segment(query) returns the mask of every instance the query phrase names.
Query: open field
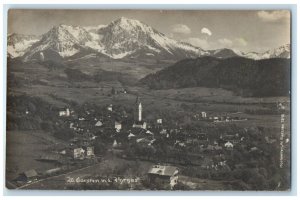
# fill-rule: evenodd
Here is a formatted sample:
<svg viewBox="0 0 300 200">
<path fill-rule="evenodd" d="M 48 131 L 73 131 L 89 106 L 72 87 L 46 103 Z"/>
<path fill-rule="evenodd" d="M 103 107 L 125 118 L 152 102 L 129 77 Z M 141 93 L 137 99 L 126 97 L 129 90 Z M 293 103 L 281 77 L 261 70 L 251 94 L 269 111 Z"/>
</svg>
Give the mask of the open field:
<svg viewBox="0 0 300 200">
<path fill-rule="evenodd" d="M 134 62 L 130 61 L 126 62 L 126 60 L 113 61 L 109 60 L 105 60 L 98 58 L 94 57 L 94 58 L 83 59 L 72 61 L 67 62 L 67 64 L 73 68 L 78 69 L 85 69 L 82 71 L 88 74 L 92 74 L 96 72 L 100 69 L 110 71 L 124 73 L 129 74 L 139 79 L 151 73 L 158 71 L 171 64 L 174 62 L 166 61 L 161 63 L 157 63 L 152 61 L 147 63 L 148 62 Z"/>
<path fill-rule="evenodd" d="M 35 160 L 41 155 L 52 145 L 61 142 L 61 141 L 46 133 L 42 131 L 8 131 L 6 135 L 6 145 L 7 143 L 6 152 L 6 178 L 9 180 L 16 178 L 19 174 L 30 169 L 34 169 L 38 172 L 47 170 L 55 167 L 55 164 L 51 163 L 41 162 Z"/>
<path fill-rule="evenodd" d="M 140 177 L 147 173 L 149 169 L 153 163 L 148 162 L 144 161 L 130 161 L 117 158 L 110 156 L 104 158 L 102 162 L 95 165 L 90 166 L 79 169 L 63 174 L 45 179 L 31 184 L 22 188 L 25 189 L 68 189 L 68 187 L 76 187 L 76 185 L 81 183 L 71 183 L 67 180 L 73 179 L 75 180 L 79 178 L 82 179 L 86 178 L 107 177 L 112 179 L 117 177 L 128 178 L 133 178 Z"/>
<path fill-rule="evenodd" d="M 251 98 L 247 98 L 236 96 L 231 92 L 226 90 L 220 89 L 202 88 L 202 87 L 173 90 L 150 90 L 140 87 L 125 86 L 117 81 L 111 81 L 98 83 L 85 81 L 86 82 L 78 83 L 69 86 L 41 85 L 28 85 L 24 87 L 14 88 L 11 92 L 15 94 L 21 94 L 25 93 L 31 96 L 38 96 L 56 106 L 61 107 L 67 104 L 63 100 L 74 101 L 80 104 L 87 103 L 92 103 L 96 105 L 106 105 L 111 103 L 115 105 L 122 105 L 129 106 L 134 104 L 137 94 L 141 97 L 144 107 L 145 117 L 156 115 L 162 112 L 174 111 L 179 112 L 189 112 L 194 115 L 203 111 L 207 112 L 211 116 L 222 115 L 237 116 L 247 118 L 246 122 L 237 122 L 246 126 L 251 126 L 280 127 L 280 114 L 273 115 L 269 114 L 260 115 L 248 114 L 244 112 L 247 110 L 264 110 L 270 105 L 275 104 L 279 101 L 288 101 L 288 97 Z M 129 92 L 111 95 L 111 90 L 113 86 L 117 90 L 122 91 L 125 89 Z M 287 116 L 288 123 L 289 125 L 289 116 Z M 287 111 L 289 111 L 289 107 L 286 107 Z"/>
<path fill-rule="evenodd" d="M 203 179 L 192 177 L 183 176 L 179 176 L 179 180 L 178 181 L 188 186 L 190 189 L 195 190 L 217 190 L 221 191 L 226 190 L 242 190 L 242 186 L 245 184 L 243 182 L 239 180 L 229 181 L 219 181 L 215 180 Z M 237 186 L 240 186 L 240 188 L 237 188 Z"/>
</svg>

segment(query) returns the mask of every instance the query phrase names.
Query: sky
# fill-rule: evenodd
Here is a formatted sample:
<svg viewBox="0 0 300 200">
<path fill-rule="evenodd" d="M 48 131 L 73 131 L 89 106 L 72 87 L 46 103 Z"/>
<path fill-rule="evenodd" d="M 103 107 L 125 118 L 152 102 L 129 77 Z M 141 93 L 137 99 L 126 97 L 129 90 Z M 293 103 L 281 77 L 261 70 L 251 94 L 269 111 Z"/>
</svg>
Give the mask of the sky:
<svg viewBox="0 0 300 200">
<path fill-rule="evenodd" d="M 290 12 L 287 10 L 253 10 L 249 11 L 245 10 L 176 10 L 41 10 L 15 10 L 11 9 L 8 14 L 8 33 L 30 34 L 35 35 L 41 35 L 47 32 L 55 25 L 64 24 L 79 26 L 94 26 L 103 24 L 107 24 L 121 17 L 135 19 L 145 23 L 171 38 L 188 43 L 202 48 L 206 50 L 224 48 L 229 48 L 239 50 L 245 52 L 263 52 L 270 49 L 276 48 L 282 45 L 290 43 Z"/>
</svg>

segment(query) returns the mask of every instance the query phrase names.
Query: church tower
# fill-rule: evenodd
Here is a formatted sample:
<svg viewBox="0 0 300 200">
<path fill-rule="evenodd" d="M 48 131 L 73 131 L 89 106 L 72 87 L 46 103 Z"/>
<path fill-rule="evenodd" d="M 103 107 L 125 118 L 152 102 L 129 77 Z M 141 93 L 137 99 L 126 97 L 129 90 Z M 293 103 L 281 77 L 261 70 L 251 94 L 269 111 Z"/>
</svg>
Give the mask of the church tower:
<svg viewBox="0 0 300 200">
<path fill-rule="evenodd" d="M 143 122 L 142 115 L 142 104 L 139 97 L 137 96 L 135 104 L 134 121 L 135 119 L 133 126 L 133 128 L 140 128 L 145 129 L 147 128 L 147 124 L 144 120 Z"/>
<path fill-rule="evenodd" d="M 142 120 L 142 104 L 139 97 L 137 96 L 135 105 L 136 107 L 136 120 L 139 122 L 143 121 Z"/>
</svg>

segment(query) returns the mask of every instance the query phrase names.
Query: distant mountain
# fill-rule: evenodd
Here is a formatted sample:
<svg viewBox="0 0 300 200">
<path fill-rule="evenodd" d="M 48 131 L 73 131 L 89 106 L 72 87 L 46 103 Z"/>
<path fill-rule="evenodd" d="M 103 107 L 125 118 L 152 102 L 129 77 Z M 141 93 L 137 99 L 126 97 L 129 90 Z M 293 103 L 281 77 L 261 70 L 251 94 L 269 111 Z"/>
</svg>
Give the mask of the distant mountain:
<svg viewBox="0 0 300 200">
<path fill-rule="evenodd" d="M 127 58 L 146 57 L 158 57 L 168 59 L 172 59 L 176 58 L 176 60 L 189 57 L 198 57 L 202 55 L 206 55 L 208 53 L 200 48 L 198 48 L 193 46 L 189 44 L 179 42 L 175 40 L 169 38 L 164 35 L 151 27 L 137 20 L 128 19 L 123 17 L 114 21 L 104 28 L 103 28 L 98 32 L 102 37 L 101 42 L 105 48 L 104 53 L 109 56 L 116 59 L 127 57 Z"/>
<path fill-rule="evenodd" d="M 13 34 L 8 35 L 7 45 L 8 56 L 12 58 L 23 56 L 26 50 L 30 47 L 36 42 L 39 41 L 40 38 L 38 36 L 30 35 L 17 34 L 13 33 Z"/>
<path fill-rule="evenodd" d="M 170 38 L 144 23 L 137 20 L 122 17 L 106 25 L 91 26 L 79 27 L 81 26 L 59 25 L 54 27 L 40 37 L 26 36 L 16 36 L 10 35 L 8 38 L 9 42 L 8 47 L 8 56 L 13 58 L 22 56 L 24 61 L 28 61 L 36 59 L 49 60 L 67 60 L 80 58 L 91 54 L 112 59 L 142 59 L 165 60 L 179 60 L 187 58 L 193 58 L 205 56 L 211 56 L 219 58 L 226 58 L 240 56 L 255 59 L 273 58 L 274 57 L 288 58 L 290 53 L 289 44 L 277 49 L 266 52 L 262 54 L 256 53 L 244 53 L 229 49 L 205 50 L 187 43 L 181 42 Z"/>
<path fill-rule="evenodd" d="M 286 44 L 274 49 L 270 50 L 267 51 L 262 53 L 250 52 L 243 55 L 245 57 L 256 60 L 264 59 L 275 58 L 290 58 L 290 44 Z"/>
<path fill-rule="evenodd" d="M 88 54 L 98 52 L 94 48 L 95 46 L 101 48 L 95 39 L 95 34 L 90 33 L 86 29 L 76 26 L 60 25 L 54 27 L 44 34 L 40 40 L 32 45 L 26 52 L 23 57 L 24 57 L 24 61 L 28 61 L 34 59 L 50 59 L 68 58 L 77 54 L 83 56 Z M 51 52 L 51 54 L 48 53 Z"/>
<path fill-rule="evenodd" d="M 213 57 L 220 58 L 227 58 L 234 57 L 243 56 L 243 54 L 239 52 L 237 52 L 231 49 L 225 48 L 221 49 L 213 50 L 209 50 L 209 55 Z"/>
<path fill-rule="evenodd" d="M 24 60 L 27 61 L 33 58 L 39 57 L 41 52 L 47 50 L 51 50 L 55 52 L 62 58 L 68 58 L 82 52 L 96 52 L 107 56 L 114 59 L 129 58 L 151 58 L 176 59 L 176 60 L 189 57 L 196 57 L 204 55 L 207 55 L 207 52 L 194 46 L 171 39 L 160 33 L 151 27 L 137 20 L 128 19 L 123 17 L 112 22 L 106 26 L 102 25 L 95 27 L 84 27 L 61 25 L 54 27 L 49 31 L 43 35 L 41 40 L 28 49 L 24 56 Z"/>
<path fill-rule="evenodd" d="M 234 57 L 225 59 L 221 59 L 212 57 L 201 57 L 203 58 L 191 59 L 185 59 L 154 74 L 151 74 L 140 80 L 140 83 L 148 85 L 151 89 L 159 89 L 180 88 L 195 87 L 199 86 L 217 88 L 222 88 L 231 90 L 242 96 L 282 96 L 289 95 L 290 85 L 290 60 L 288 59 L 274 58 L 262 60 L 254 60 L 241 57 Z"/>
</svg>

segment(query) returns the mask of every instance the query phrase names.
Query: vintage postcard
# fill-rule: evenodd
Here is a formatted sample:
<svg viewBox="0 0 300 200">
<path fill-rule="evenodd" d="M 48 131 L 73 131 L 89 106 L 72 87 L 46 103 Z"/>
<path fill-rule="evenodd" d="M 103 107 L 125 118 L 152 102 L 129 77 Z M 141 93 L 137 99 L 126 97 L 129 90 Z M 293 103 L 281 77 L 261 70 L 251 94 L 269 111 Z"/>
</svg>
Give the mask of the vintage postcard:
<svg viewBox="0 0 300 200">
<path fill-rule="evenodd" d="M 290 123 L 291 23 L 290 10 L 55 10 L 33 9 L 10 9 L 8 13 L 7 60 L 6 187 L 10 189 L 39 190 L 190 190 L 235 191 L 286 191 L 291 189 L 291 127 Z"/>
</svg>

